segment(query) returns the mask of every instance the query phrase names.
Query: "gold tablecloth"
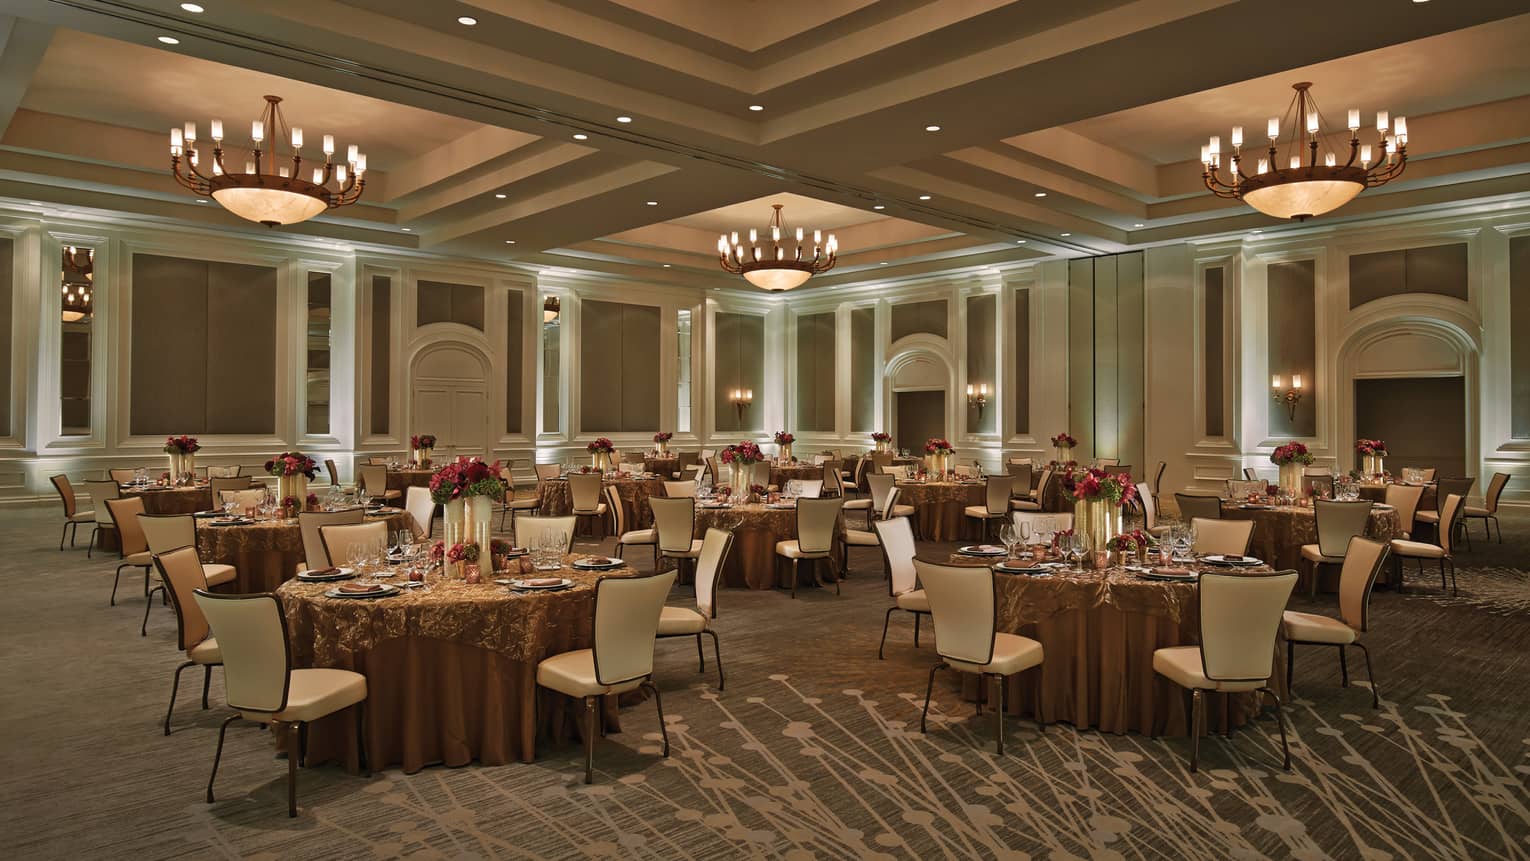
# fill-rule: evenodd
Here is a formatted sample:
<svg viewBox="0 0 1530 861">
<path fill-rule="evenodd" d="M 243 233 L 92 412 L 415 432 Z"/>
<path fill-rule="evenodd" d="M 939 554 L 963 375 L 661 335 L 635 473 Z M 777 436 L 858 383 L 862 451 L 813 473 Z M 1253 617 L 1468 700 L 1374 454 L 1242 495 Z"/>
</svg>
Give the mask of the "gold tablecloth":
<svg viewBox="0 0 1530 861">
<path fill-rule="evenodd" d="M 650 496 L 664 497 L 663 477 L 640 478 L 608 477 L 603 482 L 602 487 L 614 487 L 625 508 L 626 529 L 630 530 L 647 528 L 652 525 L 652 513 L 647 501 Z M 566 479 L 550 479 L 542 483 L 539 493 L 541 514 L 547 516 L 566 516 L 573 513 L 571 486 Z M 598 527 L 604 535 L 605 524 L 601 524 Z M 607 502 L 602 491 L 601 503 Z"/>
<path fill-rule="evenodd" d="M 595 582 L 602 576 L 630 576 L 630 567 L 597 573 L 565 567 L 558 575 L 575 581 L 573 589 L 520 595 L 490 582 L 475 585 L 431 575 L 428 591 L 415 590 L 382 599 L 329 599 L 323 595 L 333 584 L 286 583 L 277 591 L 287 619 L 294 666 L 349 669 L 367 675 L 366 740 L 370 768 L 398 766 L 410 774 L 434 762 L 458 767 L 475 761 L 487 765 L 534 761 L 539 734 L 557 744 L 578 736 L 582 705 L 545 689 L 537 706 L 536 663 L 552 655 L 591 646 Z M 348 712 L 320 720 L 310 727 L 309 762 L 340 761 L 355 769 L 354 717 Z M 603 708 L 607 731 L 617 731 L 615 704 L 609 697 Z"/>
<path fill-rule="evenodd" d="M 197 546 L 203 563 L 220 563 L 234 566 L 237 572 L 235 592 L 254 593 L 275 591 L 280 585 L 294 577 L 304 564 L 305 557 L 300 528 L 296 519 L 282 519 L 241 526 L 214 526 L 201 518 L 197 522 Z M 402 511 L 378 517 L 368 516 L 366 522 L 385 521 L 390 532 L 409 528 L 411 521 L 408 512 Z"/>
<path fill-rule="evenodd" d="M 770 469 L 770 483 L 784 490 L 786 482 L 793 480 L 818 480 L 823 478 L 823 467 L 810 464 L 774 465 Z M 848 480 L 852 474 L 847 472 L 845 476 Z"/>
<path fill-rule="evenodd" d="M 734 542 L 723 566 L 722 579 L 725 586 L 759 589 L 790 588 L 791 567 L 789 562 L 775 553 L 776 542 L 797 538 L 797 513 L 795 509 L 772 509 L 763 504 L 742 504 L 722 509 L 696 507 L 694 537 L 703 538 L 708 527 L 734 532 Z M 842 575 L 838 570 L 841 534 L 844 528 L 843 514 L 836 524 L 831 566 L 823 562 L 799 564 L 800 585 L 813 582 L 809 572 L 816 569 L 818 577 L 826 581 Z"/>
<path fill-rule="evenodd" d="M 1122 568 L 1070 573 L 1061 569 L 1048 576 L 996 574 L 996 629 L 1041 641 L 1046 656 L 1039 673 L 1030 670 L 1008 680 L 1009 711 L 1017 715 L 1034 715 L 1039 689 L 1042 718 L 1114 733 L 1186 735 L 1189 727 L 1188 693 L 1152 670 L 1153 650 L 1199 642 L 1198 594 L 1196 584 L 1145 580 Z M 1207 705 L 1208 731 L 1244 724 L 1259 712 L 1260 702 L 1253 694 L 1211 694 Z M 1285 697 L 1284 670 L 1279 642 L 1272 658 L 1271 688 Z M 981 691 L 976 677 L 961 673 L 964 696 L 975 700 Z M 985 565 L 993 561 L 955 555 L 950 560 L 957 564 Z M 992 692 L 985 692 L 988 702 L 997 702 Z M 1226 573 L 1235 569 L 1204 568 Z M 1265 566 L 1249 572 L 1271 571 Z"/>
<path fill-rule="evenodd" d="M 407 496 L 407 489 L 412 486 L 428 487 L 435 470 L 431 469 L 412 469 L 388 470 L 386 474 L 386 486 L 388 490 L 398 490 L 402 496 Z"/>
<path fill-rule="evenodd" d="M 933 481 L 929 482 L 901 481 L 896 484 L 900 488 L 899 503 L 915 507 L 915 527 L 921 539 L 931 541 L 955 541 L 978 535 L 976 521 L 965 517 L 964 509 L 969 506 L 985 504 L 986 486 L 981 482 L 969 482 Z"/>
<path fill-rule="evenodd" d="M 644 471 L 654 474 L 663 478 L 673 480 L 672 476 L 679 468 L 679 457 L 672 452 L 669 457 L 655 457 L 649 456 L 644 458 Z"/>
<path fill-rule="evenodd" d="M 1357 486 L 1359 497 L 1374 502 L 1385 503 L 1388 484 L 1361 484 Z M 1436 484 L 1425 484 L 1416 511 L 1436 511 L 1437 500 Z"/>
<path fill-rule="evenodd" d="M 213 502 L 210 488 L 206 485 L 198 487 L 182 487 L 158 489 L 133 489 L 123 488 L 122 497 L 139 497 L 143 499 L 145 513 L 152 515 L 190 514 L 211 509 Z"/>
<path fill-rule="evenodd" d="M 1292 569 L 1300 571 L 1302 578 L 1297 589 L 1310 589 L 1311 565 L 1303 563 L 1300 553 L 1303 545 L 1317 543 L 1315 514 L 1311 507 L 1284 506 L 1271 509 L 1245 509 L 1234 503 L 1223 503 L 1223 518 L 1256 521 L 1250 553 L 1281 570 Z M 1384 542 L 1401 536 L 1402 529 L 1395 509 L 1374 508 L 1371 513 L 1365 533 L 1365 537 Z M 1339 571 L 1338 566 L 1329 566 L 1321 574 L 1318 587 L 1327 591 L 1336 591 Z"/>
</svg>

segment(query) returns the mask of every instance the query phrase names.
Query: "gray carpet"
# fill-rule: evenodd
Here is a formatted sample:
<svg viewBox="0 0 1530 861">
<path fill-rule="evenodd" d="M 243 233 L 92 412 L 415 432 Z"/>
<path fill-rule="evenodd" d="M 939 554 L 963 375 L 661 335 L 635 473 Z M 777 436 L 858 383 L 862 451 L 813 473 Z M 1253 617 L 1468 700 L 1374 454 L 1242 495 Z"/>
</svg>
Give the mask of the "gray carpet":
<svg viewBox="0 0 1530 861">
<path fill-rule="evenodd" d="M 1483 545 L 1463 555 L 1459 598 L 1440 594 L 1437 577 L 1410 575 L 1407 593 L 1377 592 L 1370 642 L 1385 702 L 1375 711 L 1363 686 L 1342 689 L 1332 651 L 1298 655 L 1298 694 L 1290 709 L 1295 770 L 1281 772 L 1274 722 L 1268 718 L 1202 744 L 1202 772 L 1187 773 L 1185 740 L 1103 735 L 1056 724 L 1039 734 L 1028 721 L 1010 720 L 1006 756 L 993 755 L 991 716 L 974 720 L 951 675 L 939 684 L 930 734 L 917 732 L 930 647 L 914 650 L 908 619 L 895 619 L 885 662 L 874 655 L 887 599 L 876 551 L 857 551 L 843 596 L 813 589 L 795 602 L 782 593 L 723 591 L 719 623 L 729 688 L 718 694 L 685 640 L 658 646 L 657 666 L 674 752 L 658 758 L 658 726 L 650 704 L 623 713 L 623 731 L 598 743 L 596 786 L 583 786 L 581 749 L 544 744 L 536 764 L 380 773 L 366 780 L 329 765 L 300 772 L 298 819 L 285 817 L 284 770 L 263 733 L 238 723 L 230 732 L 214 806 L 201 800 L 221 717 L 219 681 L 207 713 L 184 685 L 172 737 L 159 732 L 176 653 L 172 612 L 154 607 L 147 638 L 139 637 L 141 579 L 108 608 L 112 560 L 55 550 L 57 512 L 42 508 L 8 513 L 0 572 L 8 591 L 0 615 L 1 829 L 12 857 L 39 858 L 735 858 L 1139 858 L 1530 859 L 1530 717 L 1529 516 L 1505 517 L 1506 545 Z M 1332 613 L 1331 595 L 1312 606 Z"/>
</svg>

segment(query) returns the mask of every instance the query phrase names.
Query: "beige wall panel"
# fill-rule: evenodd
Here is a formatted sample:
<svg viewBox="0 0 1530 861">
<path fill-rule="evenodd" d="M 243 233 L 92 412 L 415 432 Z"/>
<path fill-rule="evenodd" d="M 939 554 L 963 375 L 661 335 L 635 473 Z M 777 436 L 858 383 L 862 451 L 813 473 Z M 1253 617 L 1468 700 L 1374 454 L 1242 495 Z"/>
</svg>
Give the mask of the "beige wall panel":
<svg viewBox="0 0 1530 861">
<path fill-rule="evenodd" d="M 997 296 L 988 294 L 968 297 L 966 302 L 967 320 L 967 380 L 971 385 L 988 384 L 990 406 L 985 408 L 980 417 L 975 409 L 968 408 L 968 430 L 980 433 L 993 433 L 996 429 L 998 411 L 991 407 L 997 399 L 997 355 L 996 334 Z"/>
<path fill-rule="evenodd" d="M 12 383 L 13 312 L 14 289 L 13 278 L 14 241 L 8 237 L 0 237 L 0 436 L 10 435 L 12 431 L 11 399 Z"/>
<path fill-rule="evenodd" d="M 1014 301 L 1015 314 L 1014 321 L 1014 371 L 1013 380 L 1014 402 L 1014 433 L 1023 435 L 1030 433 L 1030 404 L 1031 394 L 1030 377 L 1031 367 L 1030 344 L 1030 324 L 1032 291 L 1028 288 L 1015 290 Z"/>
<path fill-rule="evenodd" d="M 506 433 L 515 434 L 521 433 L 523 389 L 523 347 L 525 334 L 524 317 L 524 294 L 518 290 L 508 290 L 507 297 L 505 370 L 505 394 L 506 412 L 504 429 Z"/>
<path fill-rule="evenodd" d="M 208 264 L 204 261 L 140 254 L 132 257 L 133 282 L 131 323 L 130 432 L 136 436 L 201 432 L 205 431 L 208 372 L 206 361 L 207 340 Z"/>
<path fill-rule="evenodd" d="M 391 398 L 391 278 L 384 275 L 374 275 L 371 282 L 370 325 L 370 413 L 368 426 L 372 434 L 384 435 L 389 433 Z"/>
<path fill-rule="evenodd" d="M 875 391 L 878 384 L 879 370 L 876 365 L 875 312 L 873 308 L 857 308 L 850 311 L 851 343 L 851 431 L 869 433 L 874 429 L 876 420 Z"/>
<path fill-rule="evenodd" d="M 1225 384 L 1226 380 L 1225 329 L 1225 270 L 1222 266 L 1205 269 L 1204 278 L 1203 326 L 1203 365 L 1205 400 L 1204 405 L 1205 421 L 1204 434 L 1212 439 L 1226 435 L 1225 418 Z"/>
<path fill-rule="evenodd" d="M 948 336 L 947 304 L 944 299 L 896 304 L 891 307 L 891 332 L 890 339 L 893 343 L 908 335 L 924 333 L 944 337 Z"/>
<path fill-rule="evenodd" d="M 1310 437 L 1316 434 L 1316 403 L 1319 398 L 1328 397 L 1329 393 L 1317 390 L 1315 375 L 1315 268 L 1312 259 L 1272 264 L 1267 269 L 1268 366 L 1271 375 L 1280 374 L 1284 386 L 1289 386 L 1292 374 L 1301 374 L 1304 384 L 1304 396 L 1297 405 L 1294 421 L 1283 406 L 1270 409 L 1268 433 L 1271 438 Z"/>
<path fill-rule="evenodd" d="M 276 346 L 277 275 L 275 268 L 216 262 L 208 267 L 208 287 L 206 432 L 216 434 L 275 434 L 276 384 L 275 356 Z"/>
</svg>

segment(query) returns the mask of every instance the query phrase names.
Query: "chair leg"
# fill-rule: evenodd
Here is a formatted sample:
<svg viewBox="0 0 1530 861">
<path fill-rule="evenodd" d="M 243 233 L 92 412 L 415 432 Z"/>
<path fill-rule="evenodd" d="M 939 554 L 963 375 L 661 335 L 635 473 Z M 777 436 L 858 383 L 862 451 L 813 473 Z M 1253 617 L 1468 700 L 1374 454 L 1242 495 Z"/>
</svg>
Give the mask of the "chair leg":
<svg viewBox="0 0 1530 861">
<path fill-rule="evenodd" d="M 214 761 L 206 793 L 206 802 L 210 804 L 215 801 L 213 787 L 221 757 L 227 727 L 233 722 L 240 719 L 240 715 L 236 713 L 228 718 L 221 724 Z"/>
<path fill-rule="evenodd" d="M 141 636 L 146 636 L 146 631 L 147 623 L 152 605 L 152 589 L 150 595 L 146 602 L 145 607 L 145 611 L 141 628 Z M 156 587 L 157 591 L 160 587 Z"/>
<path fill-rule="evenodd" d="M 643 684 L 651 693 L 655 701 L 659 724 L 661 731 L 663 757 L 667 758 L 670 754 L 670 747 L 667 732 L 667 726 L 664 719 L 661 696 L 658 688 L 650 679 Z"/>
<path fill-rule="evenodd" d="M 995 710 L 996 716 L 996 752 L 999 757 L 1004 755 L 1003 720 L 1007 697 L 1006 680 L 1004 676 L 996 674 L 993 681 L 998 687 L 998 704 Z"/>
<path fill-rule="evenodd" d="M 176 668 L 173 677 L 172 692 L 163 727 L 164 735 L 170 735 L 170 722 L 178 692 L 179 677 L 182 671 L 186 668 L 194 665 L 194 661 L 185 661 Z"/>
<path fill-rule="evenodd" d="M 698 657 L 699 667 L 698 672 L 705 672 L 705 664 L 702 637 L 702 633 L 697 633 L 695 636 L 696 645 L 698 653 Z"/>
<path fill-rule="evenodd" d="M 719 690 L 725 690 L 725 682 L 723 668 L 720 656 L 720 644 L 718 634 L 711 629 L 707 629 L 706 633 L 712 637 L 714 644 L 714 661 L 716 665 L 719 676 Z"/>
<path fill-rule="evenodd" d="M 99 526 L 95 526 L 92 530 L 89 543 L 87 547 L 87 557 L 92 559 L 93 549 L 100 531 Z"/>
<path fill-rule="evenodd" d="M 209 707 L 208 699 L 212 670 L 212 665 L 204 665 L 204 682 L 202 696 L 202 709 L 206 711 Z"/>
<path fill-rule="evenodd" d="M 120 579 L 120 575 L 123 569 L 127 565 L 119 565 L 114 575 L 114 583 L 113 588 L 109 602 L 109 606 L 115 606 L 115 597 Z M 146 573 L 146 581 L 147 579 L 147 571 Z"/>
<path fill-rule="evenodd" d="M 1353 644 L 1361 650 L 1364 658 L 1367 675 L 1373 694 L 1373 708 L 1379 708 L 1379 691 L 1375 682 L 1371 662 L 1371 658 L 1368 650 L 1364 644 L 1357 641 Z"/>
<path fill-rule="evenodd" d="M 594 697 L 585 697 L 585 743 L 586 765 L 585 784 L 593 784 L 593 755 L 596 731 L 595 722 L 596 718 Z"/>
<path fill-rule="evenodd" d="M 1283 761 L 1282 768 L 1287 771 L 1291 771 L 1291 761 L 1281 700 L 1275 692 L 1267 687 L 1260 689 L 1274 700 L 1277 722 L 1281 737 L 1283 753 Z"/>
<path fill-rule="evenodd" d="M 898 608 L 896 606 L 888 608 L 884 619 L 884 627 L 878 652 L 879 661 L 884 659 L 885 642 L 890 622 L 890 617 Z"/>
<path fill-rule="evenodd" d="M 622 542 L 618 541 L 615 546 L 614 556 L 617 558 L 622 558 L 624 551 L 624 545 Z"/>
<path fill-rule="evenodd" d="M 798 559 L 792 557 L 791 564 L 791 597 L 795 600 L 797 589 L 798 567 Z M 1443 568 L 1442 575 L 1443 577 Z"/>
<path fill-rule="evenodd" d="M 933 691 L 933 682 L 936 672 L 948 666 L 944 661 L 934 664 L 930 670 L 927 688 L 926 700 L 921 717 L 921 733 L 927 733 L 927 715 Z"/>
<path fill-rule="evenodd" d="M 1456 570 L 1452 559 L 1447 560 L 1450 572 L 1451 590 L 1453 597 L 1458 596 L 1457 582 L 1456 575 Z"/>
<path fill-rule="evenodd" d="M 66 520 L 61 531 L 61 535 L 59 545 L 59 549 L 62 553 L 64 549 L 64 541 L 69 532 L 71 522 Z"/>
<path fill-rule="evenodd" d="M 1198 770 L 1198 749 L 1204 715 L 1204 699 L 1202 691 L 1195 688 L 1192 692 L 1191 756 L 1190 769 L 1193 774 Z"/>
<path fill-rule="evenodd" d="M 287 734 L 287 763 L 288 767 L 287 786 L 289 818 L 297 817 L 296 790 L 297 767 L 299 758 L 301 758 L 300 749 L 301 743 L 299 739 L 301 722 L 294 722 L 288 725 Z"/>
<path fill-rule="evenodd" d="M 1287 640 L 1286 682 L 1288 690 L 1294 690 L 1294 642 Z"/>
<path fill-rule="evenodd" d="M 1339 658 L 1341 669 L 1341 687 L 1345 688 L 1349 687 L 1349 678 L 1347 666 L 1347 654 L 1344 646 L 1340 645 L 1338 648 Z"/>
</svg>

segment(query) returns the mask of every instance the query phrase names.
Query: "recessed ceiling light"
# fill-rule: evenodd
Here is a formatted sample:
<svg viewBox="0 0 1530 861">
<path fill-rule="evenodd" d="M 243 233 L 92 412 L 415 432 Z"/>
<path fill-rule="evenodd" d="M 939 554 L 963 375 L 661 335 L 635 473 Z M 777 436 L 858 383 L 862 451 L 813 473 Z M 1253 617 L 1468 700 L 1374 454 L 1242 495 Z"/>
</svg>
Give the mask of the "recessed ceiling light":
<svg viewBox="0 0 1530 861">
<path fill-rule="evenodd" d="M 748 109 L 755 112 L 764 111 L 764 105 L 748 105 Z"/>
<path fill-rule="evenodd" d="M 886 205 L 877 204 L 873 206 L 873 210 L 884 210 Z"/>
<path fill-rule="evenodd" d="M 1144 223 L 1134 223 L 1134 228 L 1141 228 L 1145 226 Z"/>
<path fill-rule="evenodd" d="M 404 232 L 412 232 L 412 228 L 407 227 L 403 227 L 400 229 Z"/>
<path fill-rule="evenodd" d="M 1252 232 L 1256 234 L 1262 233 L 1262 229 L 1254 229 Z"/>
<path fill-rule="evenodd" d="M 616 118 L 619 123 L 630 123 L 633 121 L 631 117 L 627 116 L 619 116 Z"/>
<path fill-rule="evenodd" d="M 494 195 L 496 199 L 507 199 L 507 195 L 504 193 L 497 193 Z"/>
<path fill-rule="evenodd" d="M 937 132 L 941 131 L 941 126 L 932 124 L 925 127 L 925 132 Z"/>
<path fill-rule="evenodd" d="M 516 240 L 504 240 L 505 244 L 509 244 L 513 245 L 516 244 Z"/>
<path fill-rule="evenodd" d="M 201 5 L 194 3 L 181 3 L 180 8 L 185 11 L 190 13 L 199 14 L 205 11 Z"/>
<path fill-rule="evenodd" d="M 931 199 L 931 195 L 926 194 L 919 196 L 919 200 L 923 201 L 927 201 Z"/>
<path fill-rule="evenodd" d="M 1047 192 L 1039 191 L 1034 193 L 1034 197 L 1039 198 L 1043 198 L 1047 197 Z"/>
<path fill-rule="evenodd" d="M 1026 244 L 1027 240 L 1021 239 L 1019 240 L 1015 240 L 1016 244 Z"/>
<path fill-rule="evenodd" d="M 471 27 L 476 25 L 478 22 L 476 18 L 469 16 L 461 16 L 457 18 L 457 22 L 462 25 Z"/>
<path fill-rule="evenodd" d="M 1065 232 L 1058 234 L 1062 237 L 1069 237 L 1073 234 Z"/>
<path fill-rule="evenodd" d="M 671 264 L 662 264 L 663 269 L 664 268 L 671 268 Z"/>
<path fill-rule="evenodd" d="M 168 45 L 175 45 L 179 44 L 179 39 L 169 36 L 162 36 L 157 37 L 158 42 Z"/>
<path fill-rule="evenodd" d="M 659 205 L 657 201 L 648 201 L 647 200 L 646 205 L 651 206 L 655 206 Z"/>
<path fill-rule="evenodd" d="M 196 203 L 200 204 L 204 204 L 208 203 L 208 199 L 196 199 Z"/>
<path fill-rule="evenodd" d="M 582 141 L 588 139 L 588 135 L 583 133 L 575 133 L 572 137 L 576 140 Z"/>
</svg>

